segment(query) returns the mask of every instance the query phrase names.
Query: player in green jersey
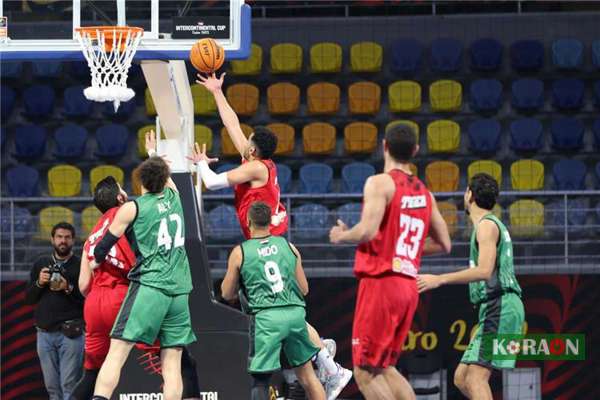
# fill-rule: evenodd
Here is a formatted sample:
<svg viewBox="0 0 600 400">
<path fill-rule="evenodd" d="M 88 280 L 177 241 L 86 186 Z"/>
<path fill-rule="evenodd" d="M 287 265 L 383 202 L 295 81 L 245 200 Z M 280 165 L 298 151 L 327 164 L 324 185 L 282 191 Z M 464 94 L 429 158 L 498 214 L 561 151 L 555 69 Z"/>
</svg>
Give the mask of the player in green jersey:
<svg viewBox="0 0 600 400">
<path fill-rule="evenodd" d="M 320 350 L 311 341 L 307 332 L 304 295 L 308 294 L 308 283 L 303 270 L 299 251 L 283 237 L 270 235 L 271 208 L 263 202 L 256 202 L 251 205 L 248 215 L 251 238 L 233 249 L 228 262 L 228 269 L 221 288 L 224 300 L 232 301 L 238 297 L 238 289 L 241 287 L 247 299 L 249 313 L 253 316 L 250 332 L 250 353 L 248 370 L 253 379 L 251 400 L 268 400 L 268 384 L 272 372 L 280 369 L 280 353 L 282 348 L 298 379 L 311 400 L 325 400 L 325 392 L 312 367 L 311 360 Z"/>
<path fill-rule="evenodd" d="M 482 343 L 483 335 L 510 334 L 521 334 L 524 321 L 524 310 L 521 298 L 521 289 L 517 281 L 514 270 L 512 241 L 507 228 L 491 211 L 496 203 L 499 192 L 498 185 L 494 178 L 484 172 L 473 176 L 465 193 L 464 200 L 465 209 L 473 224 L 474 228 L 471 238 L 470 251 L 470 267 L 464 270 L 440 275 L 419 275 L 418 280 L 419 293 L 448 284 L 469 284 L 470 301 L 479 307 L 479 318 L 478 327 L 455 372 L 454 382 L 464 395 L 471 399 L 493 400 L 489 382 L 492 368 L 514 368 L 516 360 L 495 360 L 490 358 L 489 352 L 485 352 Z"/>
</svg>

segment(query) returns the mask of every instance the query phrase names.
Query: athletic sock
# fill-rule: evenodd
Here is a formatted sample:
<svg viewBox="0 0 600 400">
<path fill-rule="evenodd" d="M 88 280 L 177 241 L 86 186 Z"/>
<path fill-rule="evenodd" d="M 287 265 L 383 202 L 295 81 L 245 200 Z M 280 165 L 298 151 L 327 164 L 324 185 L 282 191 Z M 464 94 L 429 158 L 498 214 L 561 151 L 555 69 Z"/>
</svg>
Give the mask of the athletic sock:
<svg viewBox="0 0 600 400">
<path fill-rule="evenodd" d="M 326 348 L 322 348 L 317 355 L 317 363 L 319 367 L 324 369 L 328 375 L 335 375 L 338 371 L 338 367 L 333 358 Z"/>
</svg>

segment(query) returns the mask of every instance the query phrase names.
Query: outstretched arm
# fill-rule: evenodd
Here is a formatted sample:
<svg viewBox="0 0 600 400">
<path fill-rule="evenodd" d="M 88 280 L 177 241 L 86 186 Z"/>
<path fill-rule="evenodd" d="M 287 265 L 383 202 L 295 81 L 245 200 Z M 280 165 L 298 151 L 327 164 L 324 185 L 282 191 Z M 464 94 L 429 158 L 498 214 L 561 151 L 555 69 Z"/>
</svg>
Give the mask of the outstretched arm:
<svg viewBox="0 0 600 400">
<path fill-rule="evenodd" d="M 428 255 L 442 253 L 450 254 L 451 248 L 451 241 L 446 223 L 441 214 L 437 206 L 437 203 L 432 193 L 430 193 L 432 201 L 432 210 L 430 224 L 429 237 L 426 241 L 423 251 L 423 255 Z"/>
<path fill-rule="evenodd" d="M 156 135 L 153 129 L 146 133 L 145 138 L 145 148 L 148 155 L 150 157 L 156 156 L 157 148 Z M 165 186 L 170 188 L 176 192 L 179 192 L 174 182 L 170 176 L 169 177 Z M 170 161 L 164 156 L 161 156 L 169 165 Z"/>
<path fill-rule="evenodd" d="M 121 206 L 117 212 L 114 219 L 105 235 L 102 239 L 96 246 L 94 250 L 94 261 L 90 265 L 91 270 L 95 269 L 96 265 L 104 261 L 110 250 L 117 242 L 120 237 L 124 234 L 127 228 L 134 220 L 137 214 L 137 207 L 135 203 L 130 201 Z"/>
<path fill-rule="evenodd" d="M 222 282 L 221 288 L 222 296 L 225 300 L 230 302 L 236 299 L 239 288 L 240 269 L 242 258 L 242 253 L 241 248 L 238 244 L 231 252 L 228 262 L 228 268 L 225 276 Z"/>
</svg>

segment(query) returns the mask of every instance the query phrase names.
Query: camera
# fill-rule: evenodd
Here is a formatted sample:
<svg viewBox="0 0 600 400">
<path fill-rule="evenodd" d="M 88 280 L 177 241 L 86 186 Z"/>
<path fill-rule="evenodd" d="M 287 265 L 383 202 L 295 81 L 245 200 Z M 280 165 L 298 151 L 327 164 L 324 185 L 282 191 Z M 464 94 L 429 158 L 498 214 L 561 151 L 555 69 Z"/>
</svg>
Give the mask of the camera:
<svg viewBox="0 0 600 400">
<path fill-rule="evenodd" d="M 53 290 L 58 290 L 60 286 L 62 275 L 63 277 L 63 272 L 64 268 L 62 263 L 54 263 L 49 267 L 50 279 L 50 288 Z"/>
</svg>

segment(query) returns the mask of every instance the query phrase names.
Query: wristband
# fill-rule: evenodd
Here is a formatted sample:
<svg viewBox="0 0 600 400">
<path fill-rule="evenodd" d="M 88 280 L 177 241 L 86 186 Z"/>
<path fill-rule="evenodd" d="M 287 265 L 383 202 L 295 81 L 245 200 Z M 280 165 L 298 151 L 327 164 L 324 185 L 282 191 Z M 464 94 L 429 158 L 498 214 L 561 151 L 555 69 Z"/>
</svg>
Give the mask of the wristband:
<svg viewBox="0 0 600 400">
<path fill-rule="evenodd" d="M 104 261 L 110 250 L 117 242 L 119 238 L 115 236 L 108 230 L 100 242 L 96 246 L 94 250 L 94 258 L 96 263 L 100 264 Z"/>
</svg>

